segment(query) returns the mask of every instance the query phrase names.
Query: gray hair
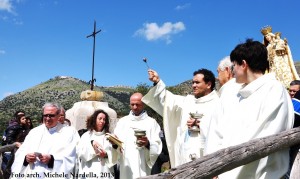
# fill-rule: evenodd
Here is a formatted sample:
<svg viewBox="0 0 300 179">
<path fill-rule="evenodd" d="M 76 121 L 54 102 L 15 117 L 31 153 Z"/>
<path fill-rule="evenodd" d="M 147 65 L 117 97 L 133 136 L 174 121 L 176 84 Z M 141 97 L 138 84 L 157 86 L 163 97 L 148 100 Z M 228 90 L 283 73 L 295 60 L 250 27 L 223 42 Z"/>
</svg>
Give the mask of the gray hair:
<svg viewBox="0 0 300 179">
<path fill-rule="evenodd" d="M 230 56 L 227 56 L 225 57 L 221 60 L 220 61 L 218 66 L 218 70 L 219 69 L 222 71 L 224 71 L 226 67 L 230 67 L 229 68 L 231 72 L 232 70 L 233 65 L 230 59 Z"/>
<path fill-rule="evenodd" d="M 63 106 L 61 104 L 60 107 L 61 105 L 60 112 L 66 113 L 65 112 L 65 110 Z"/>
<path fill-rule="evenodd" d="M 60 114 L 60 113 L 62 106 L 60 104 L 52 102 L 48 102 L 44 104 L 42 108 L 44 112 L 44 109 L 47 107 L 55 107 L 57 110 L 57 112 L 55 113 L 59 114 Z"/>
</svg>

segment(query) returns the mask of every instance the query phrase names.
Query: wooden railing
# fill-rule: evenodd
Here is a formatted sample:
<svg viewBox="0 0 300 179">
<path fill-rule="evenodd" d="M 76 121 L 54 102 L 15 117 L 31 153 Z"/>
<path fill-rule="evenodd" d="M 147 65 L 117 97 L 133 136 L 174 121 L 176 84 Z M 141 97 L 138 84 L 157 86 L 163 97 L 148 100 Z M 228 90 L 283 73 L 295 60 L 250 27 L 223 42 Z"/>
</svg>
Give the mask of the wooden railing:
<svg viewBox="0 0 300 179">
<path fill-rule="evenodd" d="M 3 146 L 0 147 L 0 179 L 5 179 L 3 173 L 1 166 L 2 166 L 2 153 L 7 152 L 13 151 L 16 147 L 16 146 L 15 142 L 14 144 L 11 144 Z M 12 160 L 11 162 L 13 162 Z"/>
<path fill-rule="evenodd" d="M 173 178 L 171 179 L 194 178 L 207 178 L 211 179 L 213 177 L 242 165 L 246 164 L 264 157 L 269 155 L 277 151 L 296 145 L 300 144 L 300 127 L 298 127 L 278 134 L 258 139 L 255 139 L 245 143 L 220 150 L 188 163 L 179 166 L 175 168 L 171 168 L 168 172 L 148 176 L 140 178 L 145 179 L 166 179 Z M 290 177 L 292 179 L 300 179 L 300 167 L 299 163 L 300 159 L 300 154 L 298 153 L 293 165 Z"/>
</svg>

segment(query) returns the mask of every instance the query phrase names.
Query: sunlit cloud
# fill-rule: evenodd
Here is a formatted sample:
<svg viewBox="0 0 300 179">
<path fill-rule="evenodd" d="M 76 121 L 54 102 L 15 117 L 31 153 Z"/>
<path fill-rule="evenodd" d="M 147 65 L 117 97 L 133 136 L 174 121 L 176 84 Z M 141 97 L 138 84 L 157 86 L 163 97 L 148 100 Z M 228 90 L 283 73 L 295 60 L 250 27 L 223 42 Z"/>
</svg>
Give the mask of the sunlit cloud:
<svg viewBox="0 0 300 179">
<path fill-rule="evenodd" d="M 181 10 L 189 8 L 191 5 L 190 3 L 186 3 L 188 4 L 180 5 L 176 6 L 175 9 L 176 10 Z"/>
<path fill-rule="evenodd" d="M 13 14 L 16 14 L 15 10 L 14 12 L 14 7 L 12 3 L 12 0 L 0 0 L 0 11 L 6 11 Z"/>
<path fill-rule="evenodd" d="M 11 22 L 16 25 L 23 25 L 23 21 L 20 19 L 19 15 L 16 10 L 16 6 L 18 6 L 20 4 L 25 2 L 25 0 L 0 0 L 0 12 L 2 11 L 7 13 L 2 13 L 0 17 L 0 20 L 7 22 Z"/>
<path fill-rule="evenodd" d="M 1 50 L 0 48 L 0 54 L 5 54 L 6 53 L 5 50 Z"/>
<path fill-rule="evenodd" d="M 141 36 L 145 38 L 146 40 L 151 41 L 161 40 L 165 40 L 167 44 L 171 43 L 172 41 L 171 39 L 172 35 L 173 35 L 185 30 L 185 26 L 183 22 L 179 22 L 172 24 L 171 22 L 167 22 L 160 26 L 156 23 L 145 23 L 143 26 L 143 28 L 137 30 L 134 35 L 137 36 Z"/>
</svg>

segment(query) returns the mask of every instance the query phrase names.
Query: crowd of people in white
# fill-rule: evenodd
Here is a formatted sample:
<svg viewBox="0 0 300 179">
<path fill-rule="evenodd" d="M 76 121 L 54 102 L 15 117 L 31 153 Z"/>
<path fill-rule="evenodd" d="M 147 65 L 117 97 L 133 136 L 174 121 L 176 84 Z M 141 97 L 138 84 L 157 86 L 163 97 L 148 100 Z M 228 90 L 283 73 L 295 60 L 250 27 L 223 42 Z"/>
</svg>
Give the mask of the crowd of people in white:
<svg viewBox="0 0 300 179">
<path fill-rule="evenodd" d="M 185 96 L 176 95 L 167 90 L 165 84 L 156 71 L 148 69 L 149 80 L 153 82 L 153 86 L 145 96 L 138 92 L 131 95 L 130 100 L 130 111 L 128 115 L 119 119 L 114 131 L 109 131 L 109 115 L 102 109 L 97 110 L 86 120 L 86 131 L 80 136 L 73 126 L 64 123 L 64 109 L 57 103 L 46 103 L 43 107 L 43 116 L 41 125 L 31 129 L 25 139 L 16 152 L 14 161 L 11 167 L 10 178 L 113 178 L 132 179 L 153 174 L 151 170 L 159 158 L 162 150 L 167 149 L 171 168 L 173 168 L 191 161 L 218 150 L 243 143 L 254 139 L 276 134 L 294 127 L 294 110 L 291 97 L 285 87 L 286 83 L 281 83 L 270 69 L 268 51 L 265 45 L 260 42 L 248 39 L 243 43 L 239 44 L 231 51 L 230 55 L 221 60 L 217 69 L 220 88 L 216 90 L 216 79 L 212 71 L 205 69 L 196 70 L 193 74 L 192 84 L 193 94 Z M 280 178 L 286 175 L 289 169 L 290 157 L 288 148 L 226 172 L 215 178 L 242 179 Z M 144 104 L 149 106 L 163 117 L 163 126 L 159 126 L 156 120 L 149 116 L 144 109 Z M 112 140 L 107 139 L 107 133 L 121 141 L 122 145 L 116 143 Z M 162 133 L 167 145 L 163 146 Z M 299 82 L 297 92 L 300 87 Z"/>
</svg>

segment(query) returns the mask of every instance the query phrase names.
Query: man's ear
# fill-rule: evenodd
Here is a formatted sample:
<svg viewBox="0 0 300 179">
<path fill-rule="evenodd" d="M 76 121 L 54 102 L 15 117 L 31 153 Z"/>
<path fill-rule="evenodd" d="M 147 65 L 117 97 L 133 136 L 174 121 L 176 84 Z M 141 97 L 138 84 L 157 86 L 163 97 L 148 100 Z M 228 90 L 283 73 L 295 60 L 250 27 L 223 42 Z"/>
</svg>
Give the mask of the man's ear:
<svg viewBox="0 0 300 179">
<path fill-rule="evenodd" d="M 226 75 L 228 77 L 232 75 L 232 72 L 231 67 L 225 67 L 225 71 L 227 72 Z"/>
<path fill-rule="evenodd" d="M 228 71 L 229 73 L 230 69 L 229 67 L 225 67 L 225 71 Z"/>
<path fill-rule="evenodd" d="M 212 85 L 212 83 L 211 82 L 207 82 L 207 86 L 208 84 L 207 88 L 210 89 Z"/>
<path fill-rule="evenodd" d="M 242 60 L 242 62 L 241 66 L 243 69 L 247 69 L 248 67 L 248 65 L 246 61 L 244 60 Z"/>
</svg>

